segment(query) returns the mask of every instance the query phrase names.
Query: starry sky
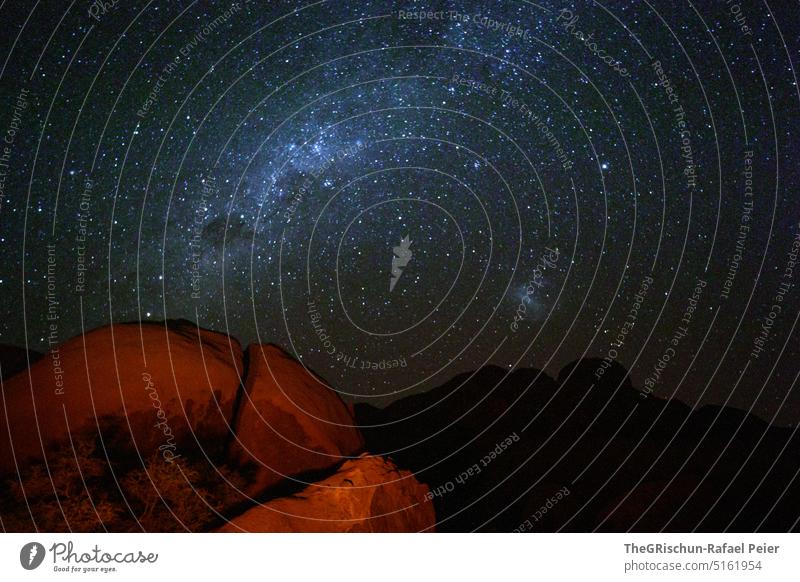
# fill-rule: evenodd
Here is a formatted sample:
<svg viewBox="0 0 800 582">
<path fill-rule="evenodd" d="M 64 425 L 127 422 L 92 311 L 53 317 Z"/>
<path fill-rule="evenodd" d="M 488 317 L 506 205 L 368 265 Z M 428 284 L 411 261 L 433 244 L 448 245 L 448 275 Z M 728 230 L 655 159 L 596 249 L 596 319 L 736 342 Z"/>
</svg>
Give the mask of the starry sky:
<svg viewBox="0 0 800 582">
<path fill-rule="evenodd" d="M 0 283 L 0 342 L 40 349 L 109 322 L 185 318 L 248 342 L 277 342 L 327 379 L 344 397 L 381 403 L 440 385 L 456 374 L 490 363 L 507 368 L 538 367 L 554 373 L 578 357 L 605 357 L 629 368 L 635 384 L 661 397 L 737 406 L 784 425 L 800 420 L 800 398 L 793 389 L 799 371 L 797 260 L 800 230 L 797 163 L 800 98 L 796 72 L 800 35 L 794 2 L 560 2 L 244 1 L 0 1 L 4 32 L 0 40 Z"/>
</svg>

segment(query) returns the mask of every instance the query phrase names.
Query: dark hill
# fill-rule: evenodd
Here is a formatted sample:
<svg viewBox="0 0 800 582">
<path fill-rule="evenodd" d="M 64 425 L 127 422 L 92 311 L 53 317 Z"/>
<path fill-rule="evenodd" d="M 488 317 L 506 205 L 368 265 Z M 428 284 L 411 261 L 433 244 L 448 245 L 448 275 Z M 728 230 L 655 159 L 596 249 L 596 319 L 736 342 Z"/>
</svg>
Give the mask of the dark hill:
<svg viewBox="0 0 800 582">
<path fill-rule="evenodd" d="M 29 361 L 32 364 L 42 358 L 43 354 L 34 351 L 30 351 L 20 347 L 4 344 L 0 344 L 0 379 L 5 380 L 28 368 Z"/>
<path fill-rule="evenodd" d="M 732 408 L 705 406 L 696 410 L 681 402 L 650 397 L 634 388 L 626 370 L 617 363 L 608 364 L 597 378 L 603 360 L 587 359 L 564 366 L 556 381 L 539 370 L 525 369 L 510 373 L 495 366 L 459 376 L 433 390 L 397 401 L 382 410 L 362 403 L 355 408 L 369 451 L 390 456 L 401 467 L 412 471 L 435 492 L 438 531 L 629 531 L 785 531 L 798 528 L 797 476 L 800 471 L 799 439 L 787 428 L 772 427 L 754 416 Z"/>
</svg>

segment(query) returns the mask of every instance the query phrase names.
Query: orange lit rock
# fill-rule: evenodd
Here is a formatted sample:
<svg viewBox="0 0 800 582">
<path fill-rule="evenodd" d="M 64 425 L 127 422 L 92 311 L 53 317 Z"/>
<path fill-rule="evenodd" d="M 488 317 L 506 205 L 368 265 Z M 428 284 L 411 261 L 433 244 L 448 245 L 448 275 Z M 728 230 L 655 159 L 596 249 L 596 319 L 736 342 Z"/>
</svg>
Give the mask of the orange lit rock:
<svg viewBox="0 0 800 582">
<path fill-rule="evenodd" d="M 296 495 L 275 499 L 249 510 L 232 520 L 218 531 L 225 532 L 409 532 L 434 531 L 435 519 L 433 504 L 424 501 L 428 487 L 418 482 L 412 473 L 399 470 L 390 462 L 380 457 L 364 456 L 345 462 L 337 473 L 322 481 L 312 484 Z"/>
<path fill-rule="evenodd" d="M 223 334 L 202 330 L 188 322 L 171 322 L 164 324 L 125 324 L 102 327 L 65 342 L 31 366 L 30 373 L 20 373 L 4 383 L 0 411 L 0 472 L 15 474 L 15 464 L 43 458 L 44 452 L 61 443 L 69 444 L 68 435 L 72 433 L 73 439 L 92 438 L 99 433 L 109 451 L 118 455 L 136 454 L 136 449 L 144 457 L 160 450 L 167 460 L 198 443 L 209 451 L 220 450 L 229 432 L 229 423 L 240 382 L 242 352 L 238 342 Z"/>
<path fill-rule="evenodd" d="M 288 476 L 327 469 L 363 450 L 363 440 L 354 420 L 352 410 L 341 400 L 340 396 L 277 346 L 255 344 L 248 347 L 249 363 L 245 390 L 235 424 L 236 440 L 230 455 L 233 463 L 253 467 L 256 472 L 247 491 L 250 495 L 257 495 Z"/>
</svg>

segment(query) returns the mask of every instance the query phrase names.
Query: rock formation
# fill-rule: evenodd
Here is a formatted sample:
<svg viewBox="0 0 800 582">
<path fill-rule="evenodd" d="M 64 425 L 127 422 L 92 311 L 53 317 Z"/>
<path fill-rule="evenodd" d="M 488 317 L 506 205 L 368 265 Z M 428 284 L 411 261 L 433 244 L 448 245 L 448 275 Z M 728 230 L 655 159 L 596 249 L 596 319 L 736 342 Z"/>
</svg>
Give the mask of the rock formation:
<svg viewBox="0 0 800 582">
<path fill-rule="evenodd" d="M 238 341 L 184 321 L 169 321 L 163 324 L 126 324 L 103 327 L 63 343 L 24 372 L 4 381 L 0 412 L 0 513 L 5 531 L 204 531 L 217 528 L 226 520 L 262 531 L 416 531 L 435 527 L 433 505 L 419 502 L 428 491 L 407 471 L 398 471 L 390 461 L 363 454 L 363 437 L 355 424 L 353 411 L 338 394 L 281 349 L 271 345 L 250 345 L 245 358 Z M 263 508 L 284 508 L 284 515 Z M 256 499 L 264 505 L 253 508 Z"/>
<path fill-rule="evenodd" d="M 716 406 L 693 407 L 638 392 L 622 365 L 588 358 L 563 367 L 556 381 L 540 370 L 489 367 L 456 377 L 438 388 L 401 399 L 381 410 L 362 403 L 353 408 L 314 374 L 275 345 L 251 345 L 244 356 L 237 340 L 183 321 L 163 324 L 125 324 L 101 328 L 64 343 L 23 372 L 4 380 L 0 410 L 0 510 L 6 531 L 441 531 L 784 531 L 798 528 L 800 514 L 794 502 L 800 494 L 800 439 L 793 430 L 776 427 L 740 410 Z"/>
<path fill-rule="evenodd" d="M 30 367 L 30 373 L 19 374 L 4 383 L 4 402 L 0 402 L 0 474 L 14 473 L 16 464 L 43 458 L 49 449 L 69 440 L 70 435 L 97 434 L 104 446 L 121 454 L 148 456 L 160 450 L 166 459 L 198 446 L 209 452 L 217 452 L 230 431 L 229 422 L 240 383 L 242 354 L 239 342 L 225 335 L 200 329 L 191 323 L 178 321 L 165 324 L 126 324 L 102 327 L 65 342 Z"/>
<path fill-rule="evenodd" d="M 229 459 L 239 464 L 254 467 L 254 476 L 247 490 L 249 494 L 256 495 L 286 478 L 307 472 L 328 469 L 363 450 L 363 439 L 355 423 L 352 411 L 325 383 L 276 346 L 253 344 L 248 349 L 248 370 L 242 402 L 235 421 L 236 435 Z"/>
<path fill-rule="evenodd" d="M 428 488 L 418 483 L 411 472 L 398 470 L 392 463 L 379 457 L 364 456 L 345 462 L 335 474 L 325 480 L 312 484 L 296 495 L 274 499 L 251 509 L 232 520 L 218 531 L 227 532 L 411 532 L 434 531 L 435 517 L 433 506 L 425 501 Z"/>
</svg>

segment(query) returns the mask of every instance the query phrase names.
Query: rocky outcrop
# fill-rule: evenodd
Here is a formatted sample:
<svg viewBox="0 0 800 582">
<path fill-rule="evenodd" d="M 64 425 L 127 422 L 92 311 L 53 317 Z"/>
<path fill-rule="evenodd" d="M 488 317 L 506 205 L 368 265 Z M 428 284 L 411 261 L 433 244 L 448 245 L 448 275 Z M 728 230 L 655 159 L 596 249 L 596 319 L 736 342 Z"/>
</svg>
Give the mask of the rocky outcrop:
<svg viewBox="0 0 800 582">
<path fill-rule="evenodd" d="M 0 380 L 6 380 L 27 368 L 29 364 L 32 364 L 42 358 L 43 354 L 12 345 L 0 344 Z"/>
<path fill-rule="evenodd" d="M 228 528 L 260 531 L 428 531 L 435 526 L 435 514 L 424 487 L 407 471 L 399 471 L 390 461 L 363 454 L 363 438 L 355 423 L 353 410 L 324 382 L 275 345 L 251 345 L 244 357 L 238 341 L 183 320 L 162 323 L 124 324 L 99 328 L 59 345 L 28 370 L 4 382 L 0 404 L 0 511 L 6 531 L 206 531 L 220 526 L 220 516 L 235 516 Z M 262 506 L 242 512 L 256 500 L 265 501 Z"/>
<path fill-rule="evenodd" d="M 244 395 L 235 421 L 236 437 L 230 453 L 230 461 L 254 470 L 254 476 L 246 491 L 255 496 L 286 478 L 312 471 L 325 470 L 362 451 L 363 439 L 355 423 L 352 411 L 333 390 L 277 346 L 253 344 L 248 349 L 248 368 Z"/>
<path fill-rule="evenodd" d="M 271 500 L 236 517 L 218 531 L 227 532 L 411 532 L 434 531 L 435 516 L 432 504 L 426 502 L 428 488 L 417 481 L 411 473 L 399 470 L 390 462 L 382 458 L 364 455 L 359 458 L 345 462 L 333 476 L 311 485 L 296 495 Z"/>
<path fill-rule="evenodd" d="M 103 327 L 65 342 L 30 367 L 30 374 L 19 374 L 4 383 L 4 399 L 0 404 L 0 472 L 14 474 L 16 465 L 45 457 L 48 450 L 69 440 L 90 440 L 98 437 L 107 451 L 119 458 L 138 454 L 145 457 L 159 450 L 166 460 L 200 445 L 209 454 L 221 453 L 221 447 L 230 431 L 229 423 L 240 383 L 243 357 L 239 343 L 226 335 L 200 329 L 190 322 L 175 321 L 164 324 L 123 324 Z"/>
</svg>

